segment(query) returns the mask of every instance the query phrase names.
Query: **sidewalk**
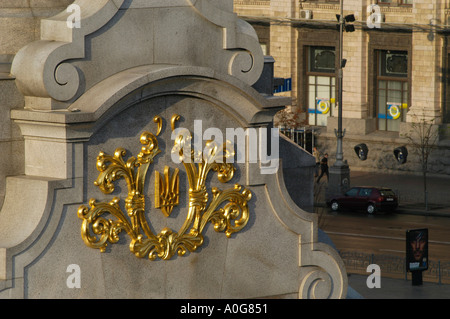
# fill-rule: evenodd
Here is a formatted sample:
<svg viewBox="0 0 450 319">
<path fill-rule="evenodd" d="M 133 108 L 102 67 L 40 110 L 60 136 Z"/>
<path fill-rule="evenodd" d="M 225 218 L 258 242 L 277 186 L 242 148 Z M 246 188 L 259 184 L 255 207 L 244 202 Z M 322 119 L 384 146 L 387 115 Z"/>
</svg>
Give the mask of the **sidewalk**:
<svg viewBox="0 0 450 319">
<path fill-rule="evenodd" d="M 349 293 L 349 298 L 356 299 L 435 299 L 450 299 L 450 285 L 441 285 L 424 281 L 422 285 L 417 286 L 413 286 L 411 281 L 402 279 L 396 279 L 381 277 L 380 281 L 381 287 L 379 288 L 368 288 L 366 283 L 368 276 L 354 274 L 350 274 L 348 277 Z"/>
<path fill-rule="evenodd" d="M 423 281 L 423 284 L 418 286 L 413 286 L 411 280 L 389 278 L 382 275 L 380 280 L 381 288 L 368 288 L 367 284 L 367 280 L 370 274 L 364 275 L 349 273 L 348 275 L 348 284 L 347 299 L 450 299 L 450 285 L 445 284 L 441 284 Z M 327 234 L 323 231 L 319 229 L 319 241 L 320 241 L 336 249 L 336 247 Z"/>
<path fill-rule="evenodd" d="M 382 275 L 380 280 L 381 288 L 368 288 L 367 284 L 367 280 L 370 274 L 364 275 L 349 273 L 348 275 L 348 284 L 347 299 L 450 299 L 450 285 L 446 284 L 441 284 L 423 281 L 423 284 L 418 286 L 413 286 L 411 280 L 389 278 Z M 336 249 L 337 249 L 327 234 L 319 229 L 319 241 L 327 244 Z"/>
</svg>

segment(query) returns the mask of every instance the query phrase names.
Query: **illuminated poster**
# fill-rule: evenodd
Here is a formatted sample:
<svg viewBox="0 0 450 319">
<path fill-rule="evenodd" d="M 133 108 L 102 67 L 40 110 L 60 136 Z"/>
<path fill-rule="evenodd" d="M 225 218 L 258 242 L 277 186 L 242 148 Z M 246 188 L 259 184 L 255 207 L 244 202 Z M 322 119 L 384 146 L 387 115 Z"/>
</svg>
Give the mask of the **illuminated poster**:
<svg viewBox="0 0 450 319">
<path fill-rule="evenodd" d="M 406 266 L 408 271 L 423 271 L 428 269 L 428 229 L 418 229 L 414 230 L 408 230 L 406 233 Z"/>
</svg>

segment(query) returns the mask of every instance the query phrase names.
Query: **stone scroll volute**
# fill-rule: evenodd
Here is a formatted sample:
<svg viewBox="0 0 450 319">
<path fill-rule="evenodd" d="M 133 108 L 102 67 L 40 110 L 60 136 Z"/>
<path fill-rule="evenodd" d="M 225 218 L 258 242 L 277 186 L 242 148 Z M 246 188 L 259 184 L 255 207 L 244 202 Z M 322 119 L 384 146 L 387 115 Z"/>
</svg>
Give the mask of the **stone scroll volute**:
<svg viewBox="0 0 450 319">
<path fill-rule="evenodd" d="M 262 71 L 263 63 L 263 55 L 254 29 L 247 23 L 239 19 L 232 11 L 232 0 L 222 1 L 219 7 L 215 1 L 207 0 L 96 0 L 77 0 L 71 5 L 79 7 L 80 15 L 79 28 L 75 27 L 69 28 L 67 22 L 73 13 L 68 9 L 53 17 L 41 20 L 41 33 L 40 40 L 30 43 L 18 52 L 13 62 L 11 72 L 16 79 L 17 86 L 25 97 L 25 107 L 31 109 L 49 110 L 66 108 L 91 87 L 112 75 L 131 68 L 142 65 L 160 64 L 208 67 L 214 69 L 218 72 L 234 76 L 250 85 L 257 81 Z M 201 41 L 207 37 L 208 41 Z"/>
</svg>

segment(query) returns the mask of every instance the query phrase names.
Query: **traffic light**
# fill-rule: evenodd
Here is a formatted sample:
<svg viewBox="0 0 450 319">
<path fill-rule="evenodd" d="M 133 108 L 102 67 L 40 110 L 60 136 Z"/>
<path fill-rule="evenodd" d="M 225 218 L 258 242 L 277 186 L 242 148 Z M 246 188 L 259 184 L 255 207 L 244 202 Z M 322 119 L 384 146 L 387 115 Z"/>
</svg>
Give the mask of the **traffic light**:
<svg viewBox="0 0 450 319">
<path fill-rule="evenodd" d="M 394 155 L 399 164 L 403 164 L 406 163 L 408 154 L 408 152 L 405 146 L 403 146 L 394 149 Z"/>
<path fill-rule="evenodd" d="M 353 24 L 345 24 L 351 22 L 355 22 L 355 16 L 352 14 L 351 14 L 344 17 L 344 28 L 346 32 L 354 32 L 355 30 L 355 28 Z M 337 21 L 340 22 L 340 14 L 336 14 Z M 337 25 L 337 30 L 340 30 L 340 24 Z"/>
<path fill-rule="evenodd" d="M 359 144 L 354 147 L 355 152 L 359 159 L 363 161 L 367 159 L 368 152 L 368 148 L 366 144 L 362 143 L 363 144 Z"/>
</svg>

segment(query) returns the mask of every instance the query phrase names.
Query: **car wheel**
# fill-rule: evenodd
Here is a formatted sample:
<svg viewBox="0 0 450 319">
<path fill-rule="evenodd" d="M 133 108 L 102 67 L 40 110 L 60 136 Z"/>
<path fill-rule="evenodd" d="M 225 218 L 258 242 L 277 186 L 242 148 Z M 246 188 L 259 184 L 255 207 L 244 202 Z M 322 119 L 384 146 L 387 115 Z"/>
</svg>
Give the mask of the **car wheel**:
<svg viewBox="0 0 450 319">
<path fill-rule="evenodd" d="M 372 214 L 374 214 L 376 210 L 376 209 L 375 205 L 370 203 L 369 205 L 368 203 L 367 209 L 367 213 Z"/>
<path fill-rule="evenodd" d="M 340 207 L 339 208 L 339 203 L 335 200 L 331 202 L 331 209 L 334 211 L 338 211 Z"/>
</svg>

